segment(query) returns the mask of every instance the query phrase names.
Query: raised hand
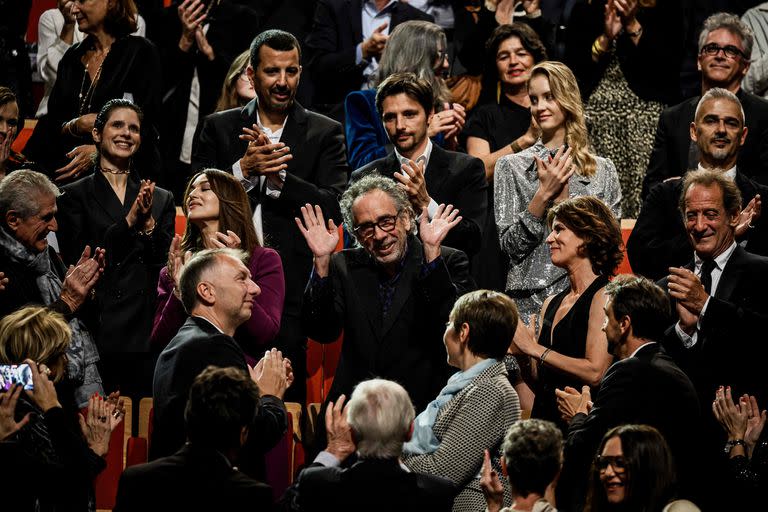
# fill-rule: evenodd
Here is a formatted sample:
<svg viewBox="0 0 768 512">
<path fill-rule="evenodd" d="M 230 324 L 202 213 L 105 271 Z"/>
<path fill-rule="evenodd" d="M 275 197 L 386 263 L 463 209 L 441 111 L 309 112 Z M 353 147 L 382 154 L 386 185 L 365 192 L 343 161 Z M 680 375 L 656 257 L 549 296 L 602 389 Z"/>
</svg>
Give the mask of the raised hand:
<svg viewBox="0 0 768 512">
<path fill-rule="evenodd" d="M 38 364 L 28 358 L 24 362 L 29 365 L 30 370 L 32 374 L 33 389 L 25 391 L 31 400 L 44 412 L 56 407 L 61 407 L 54 384 L 49 378 L 51 371 L 45 364 Z"/>
<path fill-rule="evenodd" d="M 275 396 L 282 399 L 286 390 L 289 386 L 288 379 L 288 367 L 286 364 L 281 352 L 274 348 L 266 351 L 264 357 L 259 361 L 255 367 L 249 368 L 249 372 L 252 378 L 259 388 L 261 396 L 270 395 Z"/>
<path fill-rule="evenodd" d="M 73 25 L 76 21 L 75 17 L 72 12 L 72 8 L 73 0 L 58 0 L 57 7 L 60 12 L 64 18 L 65 25 Z"/>
<path fill-rule="evenodd" d="M 327 277 L 330 265 L 330 255 L 334 252 L 339 240 L 339 235 L 337 227 L 332 219 L 328 219 L 327 228 L 320 206 L 307 204 L 301 208 L 302 220 L 295 218 L 296 223 L 314 256 L 315 264 L 315 270 L 320 277 Z"/>
<path fill-rule="evenodd" d="M 90 144 L 88 145 L 81 145 L 76 147 L 66 154 L 67 158 L 71 159 L 69 163 L 55 171 L 56 176 L 55 181 L 61 182 L 78 177 L 93 166 L 92 156 L 96 151 L 95 145 Z"/>
<path fill-rule="evenodd" d="M 341 394 L 335 404 L 332 400 L 328 404 L 325 413 L 325 420 L 327 435 L 327 446 L 326 450 L 342 462 L 357 449 L 352 437 L 351 430 L 347 421 L 347 412 L 348 406 L 344 407 L 346 396 Z"/>
<path fill-rule="evenodd" d="M 123 415 L 116 402 L 105 399 L 97 394 L 94 394 L 89 400 L 88 407 L 85 415 L 81 414 L 78 416 L 81 429 L 89 447 L 93 451 L 98 455 L 104 457 L 108 452 L 112 432 L 114 431 L 123 419 Z"/>
<path fill-rule="evenodd" d="M 126 221 L 129 227 L 139 226 L 144 230 L 148 230 L 154 226 L 154 221 L 151 217 L 151 214 L 155 184 L 149 180 L 141 180 L 139 191 L 126 217 Z"/>
<path fill-rule="evenodd" d="M 293 158 L 289 147 L 282 142 L 271 144 L 265 134 L 260 134 L 254 138 L 254 135 L 246 131 L 249 129 L 243 128 L 244 134 L 239 137 L 244 140 L 250 140 L 244 156 L 240 159 L 240 166 L 244 176 L 247 178 L 253 175 L 267 175 L 276 173 L 287 168 L 287 162 Z"/>
<path fill-rule="evenodd" d="M 0 392 L 0 442 L 13 435 L 27 424 L 30 418 L 30 413 L 28 413 L 18 422 L 15 421 L 15 408 L 19 397 L 23 388 L 21 385 L 17 385 L 12 388 L 4 392 Z"/>
<path fill-rule="evenodd" d="M 751 457 L 752 452 L 758 441 L 765 425 L 768 414 L 767 410 L 760 411 L 755 396 L 744 394 L 740 400 L 740 408 L 746 412 L 747 418 L 747 423 L 744 435 L 744 439 L 746 444 L 749 457 Z"/>
<path fill-rule="evenodd" d="M 104 268 L 104 257 L 105 253 L 103 249 L 97 247 L 92 258 L 90 247 L 86 246 L 77 265 L 70 265 L 62 285 L 61 299 L 67 304 L 73 313 L 83 304 L 103 272 Z"/>
<path fill-rule="evenodd" d="M 568 181 L 576 169 L 572 163 L 571 148 L 560 147 L 554 157 L 548 156 L 545 160 L 534 156 L 537 166 L 537 172 L 539 181 L 538 192 L 541 193 L 543 201 L 553 201 L 559 197 L 563 197 L 563 192 L 567 197 L 568 185 Z"/>
<path fill-rule="evenodd" d="M 215 58 L 215 53 L 213 48 L 208 41 L 206 35 L 201 26 L 198 26 L 194 33 L 195 39 L 199 50 L 203 54 L 212 62 Z"/>
<path fill-rule="evenodd" d="M 236 249 L 240 248 L 241 244 L 241 239 L 232 231 L 228 229 L 226 234 L 217 231 L 215 234 L 210 237 L 210 242 L 214 247 L 219 248 L 231 248 Z"/>
<path fill-rule="evenodd" d="M 379 58 L 385 46 L 389 36 L 383 33 L 389 24 L 385 22 L 378 26 L 374 31 L 369 38 L 362 42 L 361 49 L 363 58 L 369 60 L 374 57 Z"/>
<path fill-rule="evenodd" d="M 670 274 L 668 278 L 668 288 L 670 296 L 677 300 L 677 303 L 694 315 L 698 316 L 703 308 L 706 301 L 709 296 L 706 292 L 698 276 L 688 269 L 675 267 L 669 267 Z"/>
<path fill-rule="evenodd" d="M 712 406 L 713 412 L 716 418 L 726 432 L 729 440 L 744 440 L 746 431 L 748 417 L 746 407 L 743 408 L 733 402 L 730 386 L 726 387 L 720 386 L 716 391 L 716 396 Z"/>
<path fill-rule="evenodd" d="M 622 19 L 618 14 L 614 0 L 608 0 L 605 7 L 604 22 L 604 34 L 608 39 L 610 41 L 614 40 L 619 34 L 623 27 Z"/>
<path fill-rule="evenodd" d="M 756 194 L 744 209 L 740 213 L 737 225 L 735 229 L 735 236 L 738 238 L 746 234 L 749 228 L 755 227 L 751 224 L 759 219 L 761 214 L 761 198 L 759 194 Z"/>
<path fill-rule="evenodd" d="M 459 210 L 450 205 L 440 204 L 434 217 L 430 221 L 428 215 L 427 208 L 423 207 L 419 227 L 419 235 L 424 246 L 424 255 L 427 263 L 431 262 L 440 255 L 440 249 L 442 242 L 450 230 L 461 222 L 462 217 L 458 215 Z"/>
<path fill-rule="evenodd" d="M 626 28 L 631 28 L 636 22 L 636 15 L 639 7 L 638 0 L 613 0 L 616 11 L 620 17 L 623 25 Z"/>
<path fill-rule="evenodd" d="M 488 512 L 499 512 L 503 507 L 503 486 L 500 481 L 497 472 L 492 468 L 490 456 L 488 449 L 484 449 L 484 459 L 481 471 L 480 486 L 485 498 Z"/>
<path fill-rule="evenodd" d="M 187 53 L 195 42 L 197 29 L 206 18 L 204 11 L 206 6 L 201 0 L 185 0 L 178 6 L 177 11 L 182 27 L 182 34 L 179 43 L 179 48 Z"/>
<path fill-rule="evenodd" d="M 408 160 L 408 163 L 401 165 L 401 172 L 395 172 L 394 177 L 398 182 L 398 186 L 406 193 L 415 211 L 420 211 L 429 205 L 431 200 L 426 188 L 426 182 L 424 172 L 424 162 L 417 163 L 412 160 Z"/>
<path fill-rule="evenodd" d="M 4 291 L 9 282 L 9 278 L 5 277 L 5 276 L 4 272 L 0 272 L 0 291 Z"/>
</svg>

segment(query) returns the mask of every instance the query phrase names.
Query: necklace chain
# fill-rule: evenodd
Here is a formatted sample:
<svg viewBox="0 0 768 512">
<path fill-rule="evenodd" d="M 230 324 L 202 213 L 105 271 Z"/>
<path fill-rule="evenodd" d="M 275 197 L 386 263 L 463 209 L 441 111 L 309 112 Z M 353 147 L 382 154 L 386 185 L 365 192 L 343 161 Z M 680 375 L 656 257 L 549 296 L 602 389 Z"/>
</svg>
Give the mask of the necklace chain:
<svg viewBox="0 0 768 512">
<path fill-rule="evenodd" d="M 83 78 L 78 96 L 79 102 L 79 115 L 90 114 L 93 96 L 101 75 L 104 62 L 109 54 L 110 48 L 107 48 L 104 53 L 98 68 L 85 94 L 83 92 L 85 85 L 86 78 L 89 73 L 89 68 L 90 60 L 85 64 Z"/>
<path fill-rule="evenodd" d="M 100 167 L 100 168 L 103 172 L 116 175 L 129 175 L 130 173 L 130 169 L 122 170 L 107 167 L 101 166 Z"/>
</svg>

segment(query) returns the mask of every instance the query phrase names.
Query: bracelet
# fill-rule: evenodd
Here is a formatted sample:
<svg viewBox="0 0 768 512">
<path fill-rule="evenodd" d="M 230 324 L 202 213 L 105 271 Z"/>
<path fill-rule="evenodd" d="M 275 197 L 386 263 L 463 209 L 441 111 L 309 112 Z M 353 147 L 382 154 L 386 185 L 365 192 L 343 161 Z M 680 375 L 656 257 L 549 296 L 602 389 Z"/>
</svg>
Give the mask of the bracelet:
<svg viewBox="0 0 768 512">
<path fill-rule="evenodd" d="M 79 135 L 72 129 L 73 123 L 77 124 L 75 119 L 71 119 L 65 123 L 64 128 L 68 133 L 71 136 L 76 137 Z"/>
<path fill-rule="evenodd" d="M 523 149 L 516 140 L 511 143 L 510 142 L 510 147 L 513 153 L 517 153 L 523 151 Z"/>
<path fill-rule="evenodd" d="M 593 43 L 591 50 L 592 56 L 596 59 L 603 55 L 606 51 L 602 46 L 600 43 L 600 37 L 602 37 L 603 36 L 598 36 Z"/>
<path fill-rule="evenodd" d="M 746 449 L 746 444 L 744 440 L 742 439 L 736 439 L 738 440 L 728 441 L 725 443 L 724 452 L 727 455 L 729 455 L 731 451 L 735 446 L 740 445 Z"/>
<path fill-rule="evenodd" d="M 639 37 L 643 32 L 643 28 L 641 24 L 638 29 L 634 32 L 625 31 L 625 32 L 630 38 Z"/>
<path fill-rule="evenodd" d="M 539 360 L 541 364 L 545 364 L 545 359 L 552 349 L 551 350 L 551 347 L 545 350 L 540 357 Z"/>
</svg>

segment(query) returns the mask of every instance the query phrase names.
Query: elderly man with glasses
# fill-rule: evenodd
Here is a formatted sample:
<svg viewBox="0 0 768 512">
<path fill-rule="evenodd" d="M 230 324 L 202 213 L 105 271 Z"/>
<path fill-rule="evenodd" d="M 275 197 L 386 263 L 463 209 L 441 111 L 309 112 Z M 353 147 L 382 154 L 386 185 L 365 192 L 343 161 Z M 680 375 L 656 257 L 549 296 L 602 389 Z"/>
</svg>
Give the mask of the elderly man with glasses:
<svg viewBox="0 0 768 512">
<path fill-rule="evenodd" d="M 339 231 L 332 221 L 325 222 L 320 207 L 308 205 L 302 208 L 303 220 L 296 221 L 314 256 L 313 270 L 305 292 L 302 322 L 308 336 L 321 343 L 334 342 L 343 331 L 344 339 L 340 361 L 327 400 L 336 401 L 341 394 L 349 395 L 356 384 L 374 376 L 398 381 L 408 391 L 417 410 L 423 408 L 442 388 L 449 373 L 442 336 L 449 313 L 457 297 L 474 288 L 466 255 L 460 251 L 442 246 L 443 239 L 462 219 L 451 205 L 441 205 L 430 220 L 425 207 L 418 221 L 405 192 L 391 179 L 373 173 L 357 181 L 342 195 L 341 206 L 345 226 L 361 246 L 333 254 L 339 239 Z M 417 221 L 419 236 L 415 236 Z"/>
<path fill-rule="evenodd" d="M 749 134 L 740 151 L 738 162 L 740 172 L 762 184 L 768 184 L 768 101 L 741 89 L 742 80 L 749 70 L 754 38 L 752 30 L 736 16 L 728 13 L 716 13 L 705 20 L 699 39 L 698 67 L 702 75 L 702 95 L 712 88 L 722 88 L 736 94 L 744 109 Z M 700 152 L 695 142 L 688 136 L 700 95 L 664 110 L 660 117 L 652 153 L 643 184 L 642 196 L 644 200 L 653 186 L 669 178 L 684 175 L 686 171 L 697 167 L 700 159 Z"/>
</svg>

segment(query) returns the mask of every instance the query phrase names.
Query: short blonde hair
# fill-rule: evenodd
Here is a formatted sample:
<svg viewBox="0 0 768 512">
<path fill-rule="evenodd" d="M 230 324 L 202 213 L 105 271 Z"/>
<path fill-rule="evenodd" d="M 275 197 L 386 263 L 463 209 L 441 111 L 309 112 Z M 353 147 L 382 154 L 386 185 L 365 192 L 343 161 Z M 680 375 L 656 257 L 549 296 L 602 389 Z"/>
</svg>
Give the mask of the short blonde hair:
<svg viewBox="0 0 768 512">
<path fill-rule="evenodd" d="M 53 365 L 67 350 L 71 340 L 71 331 L 65 319 L 61 314 L 40 306 L 28 306 L 7 315 L 0 322 L 0 364 L 19 364 L 28 358 L 40 364 Z"/>
</svg>

